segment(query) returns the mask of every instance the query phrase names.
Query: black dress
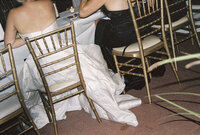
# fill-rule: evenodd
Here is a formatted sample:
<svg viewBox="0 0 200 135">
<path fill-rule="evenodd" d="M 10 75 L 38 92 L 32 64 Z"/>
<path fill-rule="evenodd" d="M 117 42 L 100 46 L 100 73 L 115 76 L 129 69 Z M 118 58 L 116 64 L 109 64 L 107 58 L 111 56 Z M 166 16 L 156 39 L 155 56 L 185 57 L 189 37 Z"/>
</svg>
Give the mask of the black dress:
<svg viewBox="0 0 200 135">
<path fill-rule="evenodd" d="M 131 45 L 130 44 L 138 41 L 134 29 L 131 16 L 130 11 L 129 9 L 117 11 L 108 11 L 103 5 L 102 10 L 102 11 L 109 19 L 103 19 L 99 21 L 96 28 L 95 37 L 95 44 L 99 45 L 101 48 L 104 58 L 108 64 L 108 68 L 112 69 L 116 73 L 116 69 L 114 61 L 112 54 L 112 48 Z M 129 75 L 125 75 L 126 90 L 131 89 L 140 89 L 145 86 L 144 79 L 143 77 L 133 76 Z M 118 61 L 125 61 L 130 58 L 121 57 Z M 143 72 L 139 70 L 138 70 L 138 72 Z M 141 61 L 136 61 L 137 63 Z M 135 10 L 137 10 L 136 7 Z"/>
<path fill-rule="evenodd" d="M 98 23 L 97 28 L 97 32 L 100 30 L 104 31 L 103 32 L 102 43 L 106 45 L 111 48 L 119 47 L 131 44 L 132 43 L 137 41 L 137 39 L 135 33 L 134 28 L 131 17 L 129 9 L 125 10 L 117 11 L 108 11 L 104 6 L 102 9 L 103 13 L 111 20 L 102 20 Z M 100 25 L 104 25 L 99 29 L 98 27 L 100 27 Z M 99 37 L 96 37 L 96 41 L 97 41 Z"/>
<path fill-rule="evenodd" d="M 103 5 L 102 9 L 103 13 L 111 20 L 103 20 L 105 19 L 100 20 L 98 24 L 97 24 L 95 36 L 95 44 L 100 45 L 103 54 L 106 61 L 107 61 L 108 67 L 112 69 L 115 73 L 116 71 L 116 70 L 112 54 L 112 48 L 131 45 L 129 44 L 136 42 L 137 42 L 136 34 L 135 33 L 134 28 L 131 17 L 129 9 L 125 10 L 117 11 L 108 11 Z"/>
</svg>

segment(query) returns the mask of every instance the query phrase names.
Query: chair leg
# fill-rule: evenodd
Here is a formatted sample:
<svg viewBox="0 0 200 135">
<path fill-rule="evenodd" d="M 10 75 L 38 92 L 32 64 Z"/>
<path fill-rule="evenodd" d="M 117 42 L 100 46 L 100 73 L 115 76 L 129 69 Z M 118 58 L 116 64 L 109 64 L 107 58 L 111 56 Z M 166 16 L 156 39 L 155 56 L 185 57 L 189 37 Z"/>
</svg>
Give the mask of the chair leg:
<svg viewBox="0 0 200 135">
<path fill-rule="evenodd" d="M 94 105 L 92 101 L 86 94 L 85 92 L 85 95 L 94 113 L 98 122 L 101 123 L 101 120 L 98 114 Z"/>
<path fill-rule="evenodd" d="M 189 32 L 191 39 L 192 45 L 194 45 L 194 35 L 192 34 L 195 34 L 190 24 L 188 26 Z"/>
<path fill-rule="evenodd" d="M 38 135 L 40 135 L 40 133 L 37 127 L 34 125 L 33 128 L 34 128 L 34 132 Z"/>
<path fill-rule="evenodd" d="M 28 116 L 27 116 L 29 120 L 33 127 L 34 132 L 38 135 L 40 135 L 39 131 L 32 119 L 30 115 L 28 113 Z"/>
<path fill-rule="evenodd" d="M 147 70 L 149 67 L 149 62 L 148 58 L 145 57 L 145 62 L 147 66 Z M 151 79 L 152 79 L 152 75 L 150 71 L 148 74 L 150 78 Z"/>
<path fill-rule="evenodd" d="M 28 111 L 24 102 L 22 102 L 22 104 L 24 111 L 24 116 L 23 116 L 21 121 L 20 119 L 20 126 L 21 126 L 23 130 L 25 130 L 22 122 L 23 122 L 27 125 L 29 125 L 29 129 L 26 129 L 28 131 L 30 129 L 33 129 L 36 134 L 39 135 L 40 135 L 39 131 L 34 122 L 33 121 L 33 120 L 29 112 Z"/>
<path fill-rule="evenodd" d="M 177 71 L 173 62 L 171 62 L 171 66 L 173 70 L 174 74 L 176 78 L 180 85 L 180 80 L 178 75 L 177 72 Z M 166 44 L 165 47 L 165 49 L 169 59 L 171 59 L 171 56 L 168 48 Z"/>
<path fill-rule="evenodd" d="M 148 79 L 148 77 L 146 69 L 147 68 L 143 68 L 144 76 L 146 88 L 147 93 L 148 97 L 149 104 L 153 103 L 152 102 L 151 97 L 149 84 Z"/>
<path fill-rule="evenodd" d="M 19 125 L 20 128 L 23 132 L 24 128 L 23 123 L 21 119 L 19 118 L 18 117 Z"/>
<path fill-rule="evenodd" d="M 51 121 L 52 123 L 52 118 L 51 117 L 48 109 L 46 104 L 47 104 L 44 98 L 45 98 L 43 94 L 40 92 L 39 93 L 40 96 L 45 110 L 48 118 L 50 123 Z"/>
<path fill-rule="evenodd" d="M 173 34 L 172 32 L 173 35 L 171 35 L 171 42 L 172 48 L 173 58 L 177 57 L 176 56 L 176 51 L 175 46 L 176 46 L 178 53 L 180 51 L 179 48 L 179 46 L 177 44 L 178 40 L 176 34 L 176 30 Z M 176 60 L 175 60 L 174 64 L 175 66 L 175 70 L 178 71 L 178 68 Z M 174 37 L 174 38 L 173 39 L 173 37 Z"/>
<path fill-rule="evenodd" d="M 58 135 L 57 123 L 55 118 L 53 118 L 53 122 L 55 135 Z"/>
<path fill-rule="evenodd" d="M 175 76 L 179 84 L 181 84 L 180 81 L 179 77 L 175 68 L 175 66 L 173 62 L 171 62 L 171 66 L 173 70 Z"/>
<path fill-rule="evenodd" d="M 113 55 L 114 60 L 117 72 L 121 77 L 120 71 L 118 65 L 118 61 L 116 55 Z M 126 94 L 126 92 L 127 91 L 123 90 L 123 94 Z"/>
<path fill-rule="evenodd" d="M 52 116 L 54 129 L 55 135 L 58 135 L 57 123 L 56 118 L 55 111 L 53 105 L 49 107 L 51 107 Z"/>
<path fill-rule="evenodd" d="M 40 135 L 39 131 L 32 119 L 29 113 L 25 114 L 27 115 L 27 118 L 31 124 L 34 131 L 37 135 Z"/>
<path fill-rule="evenodd" d="M 149 103 L 150 105 L 152 103 L 150 91 L 148 79 L 147 71 L 145 61 L 144 55 L 142 51 L 140 51 L 141 58 L 141 62 L 142 64 L 144 77 L 145 81 L 146 89 L 148 97 Z"/>
<path fill-rule="evenodd" d="M 195 32 L 195 36 L 197 43 L 200 49 L 200 44 L 199 37 L 197 32 Z"/>
</svg>

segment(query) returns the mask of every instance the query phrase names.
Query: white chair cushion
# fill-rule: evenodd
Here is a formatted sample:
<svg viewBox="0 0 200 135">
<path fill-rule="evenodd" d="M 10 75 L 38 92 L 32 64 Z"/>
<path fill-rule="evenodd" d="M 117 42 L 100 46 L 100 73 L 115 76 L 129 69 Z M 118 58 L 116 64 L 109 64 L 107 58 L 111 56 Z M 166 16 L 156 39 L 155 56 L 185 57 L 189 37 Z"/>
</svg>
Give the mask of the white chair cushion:
<svg viewBox="0 0 200 135">
<path fill-rule="evenodd" d="M 143 49 L 145 49 L 149 48 L 153 46 L 161 41 L 159 37 L 155 36 L 151 36 L 144 38 L 142 41 L 143 45 Z M 125 52 L 135 52 L 139 51 L 139 47 L 138 43 L 134 43 L 130 45 L 126 48 Z M 121 47 L 115 48 L 113 48 L 113 50 L 122 52 L 124 50 L 125 46 Z"/>
<path fill-rule="evenodd" d="M 71 81 L 61 82 L 55 84 L 50 86 L 50 88 L 49 86 L 50 92 L 55 92 L 61 89 L 71 85 L 77 82 L 78 81 L 72 80 Z M 41 92 L 45 92 L 45 88 L 44 87 L 40 89 Z"/>
<path fill-rule="evenodd" d="M 0 103 L 0 112 L 1 110 L 0 115 L 0 119 L 1 119 L 14 112 L 20 108 L 21 107 L 21 103 L 20 105 L 17 95 L 14 95 L 5 100 L 1 102 Z"/>
<path fill-rule="evenodd" d="M 200 5 L 192 5 L 192 9 L 200 9 Z"/>
<path fill-rule="evenodd" d="M 185 17 L 183 17 L 180 19 L 172 23 L 172 27 L 175 27 L 179 25 L 188 21 L 188 19 L 186 15 Z M 156 28 L 161 28 L 161 25 L 154 25 L 151 27 Z M 165 28 L 166 30 L 169 29 L 169 25 L 167 24 L 165 24 Z"/>
</svg>

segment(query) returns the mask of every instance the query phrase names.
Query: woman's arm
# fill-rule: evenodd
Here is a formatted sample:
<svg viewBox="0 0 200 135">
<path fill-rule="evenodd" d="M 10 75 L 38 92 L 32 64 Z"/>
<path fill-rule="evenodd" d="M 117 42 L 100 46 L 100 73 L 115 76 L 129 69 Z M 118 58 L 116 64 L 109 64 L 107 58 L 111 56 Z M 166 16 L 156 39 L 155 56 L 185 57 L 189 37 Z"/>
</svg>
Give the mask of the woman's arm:
<svg viewBox="0 0 200 135">
<path fill-rule="evenodd" d="M 82 0 L 80 4 L 79 11 L 79 16 L 82 17 L 86 17 L 90 15 L 96 11 L 104 5 L 107 0 Z"/>
<path fill-rule="evenodd" d="M 9 42 L 11 44 L 12 48 L 16 48 L 21 46 L 25 44 L 25 41 L 24 40 L 20 38 L 16 38 L 17 31 L 14 24 L 14 17 L 13 12 L 15 11 L 11 10 L 9 13 L 8 18 L 7 16 L 6 29 L 4 37 L 4 42 L 6 46 Z"/>
</svg>

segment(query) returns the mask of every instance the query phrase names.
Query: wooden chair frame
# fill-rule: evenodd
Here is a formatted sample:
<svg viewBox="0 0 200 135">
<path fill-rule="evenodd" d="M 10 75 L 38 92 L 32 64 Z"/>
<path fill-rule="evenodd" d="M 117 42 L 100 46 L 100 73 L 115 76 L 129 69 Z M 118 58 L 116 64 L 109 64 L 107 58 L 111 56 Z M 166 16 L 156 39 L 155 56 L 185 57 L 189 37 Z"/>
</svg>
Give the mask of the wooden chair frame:
<svg viewBox="0 0 200 135">
<path fill-rule="evenodd" d="M 165 34 L 164 25 L 163 4 L 163 0 L 155 0 L 155 3 L 151 6 L 143 0 L 128 0 L 128 3 L 133 23 L 133 29 L 135 29 L 136 34 L 138 43 L 134 43 L 127 47 L 125 51 L 124 50 L 125 47 L 115 48 L 114 47 L 112 53 L 115 61 L 117 72 L 122 76 L 126 74 L 140 76 L 140 77 L 144 77 L 145 81 L 146 87 L 149 103 L 151 103 L 151 97 L 148 79 L 148 77 L 152 78 L 151 73 L 148 69 L 150 65 L 149 60 L 150 59 L 162 60 L 162 58 L 151 56 L 151 54 L 156 52 L 160 55 L 164 55 L 168 57 L 166 58 L 171 58 L 166 39 Z M 163 40 L 158 40 L 160 41 L 154 44 L 149 47 L 145 47 L 146 45 L 150 44 L 151 40 L 147 40 L 147 42 L 145 46 L 144 39 L 156 34 L 159 32 L 163 33 L 162 34 Z M 159 22 L 160 22 L 162 27 L 157 29 L 151 30 L 150 32 L 144 33 L 142 34 L 141 30 L 148 27 L 148 28 Z M 144 19 L 146 18 L 151 19 L 153 15 L 158 16 L 158 14 L 161 14 L 161 16 L 150 21 L 146 20 L 142 25 L 137 22 L 141 21 L 144 17 Z M 123 63 L 119 62 L 118 61 L 117 57 L 128 57 L 133 59 Z M 179 83 L 179 78 L 173 63 L 171 63 L 172 68 L 174 72 L 175 76 Z M 136 59 L 137 59 L 141 60 L 141 64 L 137 65 L 133 65 L 131 62 L 135 60 Z M 140 73 L 134 73 L 134 70 L 139 68 L 142 69 L 143 73 L 139 74 Z M 122 68 L 125 67 L 129 67 L 130 69 L 126 71 L 125 72 Z M 135 6 L 139 7 L 137 13 L 135 12 L 134 7 Z M 139 49 L 137 50 L 131 49 L 131 47 L 135 47 L 134 46 Z M 161 51 L 162 47 L 165 51 L 166 52 Z M 161 6 L 159 8 L 159 1 Z M 138 14 L 138 17 L 136 17 L 136 14 Z M 130 47 L 130 50 L 127 49 Z M 159 38 L 160 39 L 158 36 L 157 39 Z M 144 8 L 141 7 L 146 7 Z"/>
<path fill-rule="evenodd" d="M 52 122 L 52 120 L 49 112 L 52 112 L 51 113 L 53 120 L 55 134 L 58 135 L 57 125 L 56 120 L 54 105 L 55 104 L 69 98 L 79 94 L 84 93 L 89 102 L 90 105 L 99 123 L 101 121 L 93 103 L 89 97 L 88 99 L 86 92 L 86 88 L 79 61 L 76 42 L 73 22 L 72 21 L 70 25 L 69 25 L 47 33 L 30 39 L 26 38 L 26 42 L 34 60 L 41 77 L 44 87 L 45 90 L 39 90 L 40 95 L 42 100 L 47 114 L 50 122 Z M 55 91 L 55 92 L 50 91 L 52 87 L 48 85 L 46 77 L 50 75 L 54 74 L 72 67 L 72 66 L 76 66 L 77 71 L 80 81 L 75 83 L 71 85 Z M 69 48 L 73 48 L 74 54 L 72 54 L 63 58 L 41 65 L 39 61 L 41 59 L 52 55 L 60 52 Z M 75 60 L 75 62 L 66 66 L 48 73 L 44 73 L 43 70 L 44 68 L 60 62 L 67 59 L 72 58 L 72 56 Z M 74 89 L 74 88 L 78 88 L 78 91 L 71 94 L 63 97 L 59 99 L 53 100 L 52 97 L 56 96 Z M 50 37 L 51 41 L 52 44 L 54 49 L 50 50 L 46 41 L 45 37 Z M 44 46 L 45 44 L 45 50 L 48 52 L 46 53 L 45 54 L 41 48 L 41 46 L 38 42 L 39 39 L 43 40 Z M 57 35 L 60 47 L 57 50 L 56 46 L 56 43 L 54 42 L 53 35 Z M 37 47 L 41 54 L 37 56 L 35 52 L 36 49 L 32 49 L 34 48 L 32 43 L 36 42 Z M 65 40 L 65 44 L 63 43 L 62 42 L 62 32 Z M 69 35 L 71 35 L 71 42 L 70 44 Z M 69 33 L 67 32 L 72 31 Z M 47 98 L 44 97 L 47 96 Z"/>
<path fill-rule="evenodd" d="M 6 100 L 7 100 L 13 96 L 17 96 L 18 99 L 21 106 L 15 111 L 0 119 L 0 125 L 2 126 L 4 124 L 8 123 L 5 128 L 0 130 L 0 134 L 2 134 L 6 131 L 18 125 L 19 125 L 22 131 L 17 135 L 19 135 L 23 134 L 31 130 L 34 130 L 37 135 L 39 135 L 40 134 L 29 113 L 26 107 L 22 96 L 21 93 L 19 85 L 18 80 L 17 74 L 15 66 L 14 59 L 10 44 L 9 43 L 6 47 L 1 50 L 0 51 L 1 62 L 3 69 L 2 74 L 0 74 L 1 81 L 2 80 L 10 75 L 13 79 L 11 79 L 0 87 L 0 92 L 8 90 L 10 90 L 9 94 L 0 98 L 0 103 Z M 7 53 L 8 54 L 10 62 L 6 61 L 9 60 L 4 57 Z M 14 89 L 13 87 L 12 91 L 8 88 L 12 86 L 14 86 Z M 23 123 L 28 126 L 28 128 L 24 128 Z M 10 69 L 9 66 L 5 63 L 10 63 Z"/>
</svg>

